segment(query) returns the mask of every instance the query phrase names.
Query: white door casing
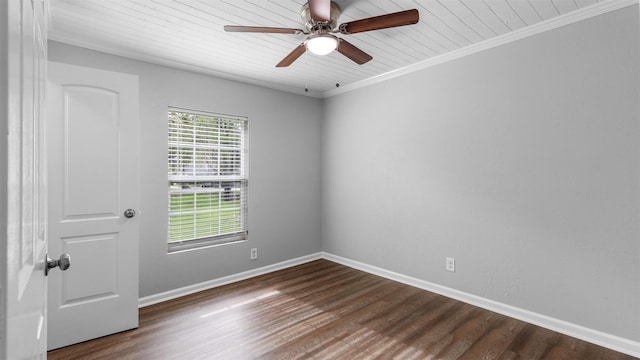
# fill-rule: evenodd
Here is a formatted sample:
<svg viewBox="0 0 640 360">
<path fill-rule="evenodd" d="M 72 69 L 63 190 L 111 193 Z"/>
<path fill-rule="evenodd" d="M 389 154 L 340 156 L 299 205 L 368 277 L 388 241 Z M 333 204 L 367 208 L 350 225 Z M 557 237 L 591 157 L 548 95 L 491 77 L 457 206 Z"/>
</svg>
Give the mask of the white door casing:
<svg viewBox="0 0 640 360">
<path fill-rule="evenodd" d="M 54 271 L 49 274 L 49 307 L 48 348 L 53 349 L 136 327 L 138 322 L 138 215 L 127 219 L 123 214 L 129 208 L 138 210 L 138 76 L 49 62 L 47 105 L 48 125 L 47 129 L 49 186 L 49 253 L 55 256 L 67 252 L 71 257 L 71 266 L 66 272 Z"/>
<path fill-rule="evenodd" d="M 46 217 L 46 186 L 44 132 L 44 103 L 46 74 L 47 4 L 40 1 L 10 0 L 0 4 L 0 76 L 0 265 L 0 359 L 33 359 L 46 357 L 46 282 L 44 267 L 47 248 Z"/>
</svg>

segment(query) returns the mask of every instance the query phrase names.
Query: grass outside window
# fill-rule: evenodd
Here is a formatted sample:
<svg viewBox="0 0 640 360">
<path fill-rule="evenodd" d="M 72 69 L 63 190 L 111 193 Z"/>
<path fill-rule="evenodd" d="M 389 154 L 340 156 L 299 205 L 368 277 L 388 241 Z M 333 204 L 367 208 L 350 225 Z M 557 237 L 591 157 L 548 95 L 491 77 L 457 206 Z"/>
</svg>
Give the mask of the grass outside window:
<svg viewBox="0 0 640 360">
<path fill-rule="evenodd" d="M 248 154 L 247 141 L 247 119 L 174 109 L 170 109 L 168 113 L 169 126 L 168 143 L 168 236 L 169 250 L 205 246 L 212 242 L 216 244 L 245 239 L 247 232 L 247 158 Z"/>
</svg>

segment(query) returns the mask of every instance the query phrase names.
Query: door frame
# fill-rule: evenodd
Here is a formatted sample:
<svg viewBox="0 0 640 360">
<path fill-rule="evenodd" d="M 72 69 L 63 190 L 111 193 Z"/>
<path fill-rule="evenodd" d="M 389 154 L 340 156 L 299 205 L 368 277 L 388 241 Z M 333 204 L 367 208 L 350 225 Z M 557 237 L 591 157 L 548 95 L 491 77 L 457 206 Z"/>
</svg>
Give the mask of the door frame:
<svg viewBox="0 0 640 360">
<path fill-rule="evenodd" d="M 7 283 L 6 274 L 9 269 L 9 261 L 8 246 L 9 238 L 5 239 L 8 234 L 7 229 L 8 201 L 7 197 L 8 193 L 7 183 L 8 177 L 8 146 L 7 142 L 8 130 L 8 121 L 0 121 L 0 237 L 0 260 L 2 263 L 0 282 L 0 331 L 6 335 L 0 337 L 0 357 L 6 356 L 7 340 L 7 331 L 6 320 L 7 312 L 6 305 L 7 297 L 6 293 Z M 0 2 L 0 24 L 3 24 L 0 30 L 0 119 L 8 118 L 9 98 L 8 80 L 9 74 L 8 64 L 9 60 L 8 28 L 9 20 L 8 10 L 9 4 L 7 0 Z"/>
</svg>

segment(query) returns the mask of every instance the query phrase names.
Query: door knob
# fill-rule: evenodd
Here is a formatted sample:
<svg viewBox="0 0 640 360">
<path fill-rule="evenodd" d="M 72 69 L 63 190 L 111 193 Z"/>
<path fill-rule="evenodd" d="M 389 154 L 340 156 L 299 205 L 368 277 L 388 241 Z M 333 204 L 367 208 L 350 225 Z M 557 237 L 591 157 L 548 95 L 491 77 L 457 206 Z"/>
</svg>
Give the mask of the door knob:
<svg viewBox="0 0 640 360">
<path fill-rule="evenodd" d="M 128 209 L 124 211 L 124 216 L 127 218 L 133 218 L 135 216 L 136 212 L 134 209 Z"/>
<path fill-rule="evenodd" d="M 54 269 L 52 268 L 58 267 L 63 271 L 67 270 L 70 266 L 70 255 L 68 254 L 62 254 L 58 260 L 52 260 L 47 254 L 46 259 L 45 276 L 48 275 L 49 269 Z"/>
</svg>

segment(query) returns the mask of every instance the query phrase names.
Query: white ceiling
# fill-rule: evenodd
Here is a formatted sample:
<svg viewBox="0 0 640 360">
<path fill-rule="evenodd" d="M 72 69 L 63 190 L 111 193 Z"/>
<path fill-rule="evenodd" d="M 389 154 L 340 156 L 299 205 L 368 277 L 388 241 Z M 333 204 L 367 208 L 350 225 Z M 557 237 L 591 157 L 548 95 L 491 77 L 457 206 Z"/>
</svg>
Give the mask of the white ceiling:
<svg viewBox="0 0 640 360">
<path fill-rule="evenodd" d="M 276 64 L 305 39 L 304 35 L 243 33 L 228 33 L 223 31 L 223 25 L 238 25 L 304 28 L 300 16 L 300 11 L 305 0 L 51 0 L 52 23 L 49 38 L 54 40 L 131 58 L 200 72 L 317 97 L 336 88 L 336 82 L 342 86 L 356 83 L 422 62 L 592 5 L 603 0 L 334 0 L 342 9 L 339 23 L 415 8 L 419 10 L 421 20 L 415 25 L 348 35 L 339 35 L 372 56 L 374 60 L 359 66 L 337 52 L 323 57 L 305 54 L 287 68 L 275 68 Z"/>
</svg>

